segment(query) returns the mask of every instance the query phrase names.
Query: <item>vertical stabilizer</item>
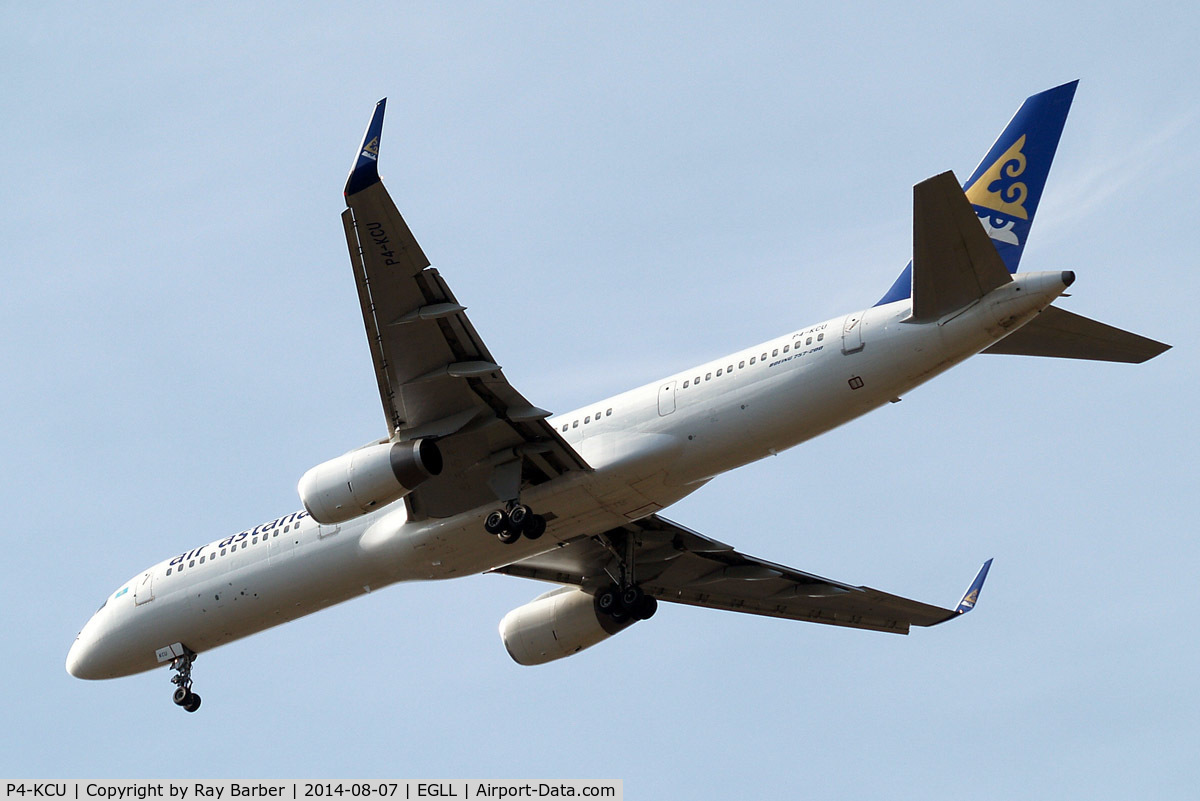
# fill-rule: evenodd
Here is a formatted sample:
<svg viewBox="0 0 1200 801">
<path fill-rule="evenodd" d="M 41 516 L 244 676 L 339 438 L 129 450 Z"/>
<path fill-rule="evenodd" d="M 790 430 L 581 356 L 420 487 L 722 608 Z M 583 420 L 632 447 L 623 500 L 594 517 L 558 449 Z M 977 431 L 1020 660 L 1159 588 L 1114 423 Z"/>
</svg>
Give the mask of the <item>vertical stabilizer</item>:
<svg viewBox="0 0 1200 801">
<path fill-rule="evenodd" d="M 962 188 L 983 227 L 989 235 L 1009 273 L 1016 273 L 1078 83 L 1073 81 L 1032 96 L 1025 101 Z M 912 297 L 912 265 L 911 261 L 876 306 Z"/>
</svg>

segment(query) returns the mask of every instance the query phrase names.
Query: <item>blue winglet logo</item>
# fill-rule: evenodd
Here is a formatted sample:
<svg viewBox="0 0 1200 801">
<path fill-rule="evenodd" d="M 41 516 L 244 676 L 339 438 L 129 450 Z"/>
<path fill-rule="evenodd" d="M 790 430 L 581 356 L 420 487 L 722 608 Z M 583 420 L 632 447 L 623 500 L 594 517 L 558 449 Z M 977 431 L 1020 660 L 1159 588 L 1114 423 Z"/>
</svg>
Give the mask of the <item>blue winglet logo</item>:
<svg viewBox="0 0 1200 801">
<path fill-rule="evenodd" d="M 364 136 L 348 178 L 344 193 L 347 197 L 380 182 L 377 166 L 386 100 L 385 98 L 378 102 Z"/>
<path fill-rule="evenodd" d="M 960 603 L 955 611 L 958 615 L 964 614 L 972 610 L 978 601 L 978 597 L 988 573 L 993 559 L 988 559 L 984 564 L 964 595 Z"/>
</svg>

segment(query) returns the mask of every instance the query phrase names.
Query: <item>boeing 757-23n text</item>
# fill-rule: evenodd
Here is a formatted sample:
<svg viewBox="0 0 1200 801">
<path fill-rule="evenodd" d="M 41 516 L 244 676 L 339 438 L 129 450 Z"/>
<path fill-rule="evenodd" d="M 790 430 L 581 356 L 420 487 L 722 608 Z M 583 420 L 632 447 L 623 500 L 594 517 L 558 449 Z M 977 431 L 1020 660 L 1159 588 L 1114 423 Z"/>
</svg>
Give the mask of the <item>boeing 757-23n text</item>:
<svg viewBox="0 0 1200 801">
<path fill-rule="evenodd" d="M 556 587 L 503 617 L 501 639 L 515 662 L 531 666 L 574 654 L 654 614 L 660 600 L 896 634 L 944 622 L 973 609 L 991 561 L 986 562 L 956 608 L 942 608 L 758 559 L 658 515 L 660 511 L 726 471 L 784 450 L 880 407 L 975 354 L 999 353 L 1142 363 L 1169 347 L 1051 305 L 1075 279 L 1073 271 L 1016 272 L 1076 87 L 1074 81 L 1028 98 L 964 185 L 948 171 L 914 186 L 912 260 L 879 303 L 774 338 L 559 416 L 537 407 L 512 387 L 442 276 L 425 256 L 379 178 L 377 164 L 386 101 L 379 101 L 348 177 L 342 218 L 386 423 L 386 436 L 308 470 L 298 483 L 304 509 L 166 559 L 124 582 L 88 621 L 68 653 L 67 670 L 81 679 L 114 678 L 170 664 L 176 704 L 192 712 L 201 705 L 190 675 L 197 654 L 395 582 L 451 578 L 489 571 L 550 582 Z"/>
</svg>

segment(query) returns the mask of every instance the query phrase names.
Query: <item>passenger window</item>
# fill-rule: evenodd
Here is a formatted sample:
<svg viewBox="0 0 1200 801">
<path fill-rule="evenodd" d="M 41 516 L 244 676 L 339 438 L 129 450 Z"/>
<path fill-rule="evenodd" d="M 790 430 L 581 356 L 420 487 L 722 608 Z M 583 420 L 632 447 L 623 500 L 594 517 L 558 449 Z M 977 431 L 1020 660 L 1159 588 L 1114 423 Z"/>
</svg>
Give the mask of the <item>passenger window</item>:
<svg viewBox="0 0 1200 801">
<path fill-rule="evenodd" d="M 731 363 L 727 368 L 727 372 L 732 372 L 733 370 L 733 366 Z"/>
<path fill-rule="evenodd" d="M 200 559 L 200 564 L 204 564 L 206 560 L 206 557 L 204 556 L 203 555 Z"/>
<path fill-rule="evenodd" d="M 761 356 L 761 359 L 765 361 L 768 357 L 768 355 L 765 351 Z"/>
<path fill-rule="evenodd" d="M 778 349 L 774 349 L 772 352 L 772 356 L 777 356 L 779 355 L 779 351 Z"/>
<path fill-rule="evenodd" d="M 817 341 L 819 342 L 823 340 L 824 339 L 824 335 L 825 334 L 821 333 L 817 335 Z"/>
<path fill-rule="evenodd" d="M 788 352 L 790 347 L 789 345 L 785 345 L 783 349 L 783 352 L 786 353 Z"/>
<path fill-rule="evenodd" d="M 807 345 L 811 345 L 813 341 L 813 339 L 810 335 L 806 340 L 805 344 Z"/>
<path fill-rule="evenodd" d="M 752 357 L 750 360 L 750 364 L 752 365 L 756 363 L 756 357 Z"/>
<path fill-rule="evenodd" d="M 589 416 L 586 416 L 584 420 L 584 424 L 586 424 L 590 423 L 591 418 L 590 414 Z"/>
<path fill-rule="evenodd" d="M 700 380 L 700 376 L 696 376 L 693 383 L 695 384 L 699 384 L 701 379 Z"/>
<path fill-rule="evenodd" d="M 276 537 L 280 536 L 279 535 L 279 532 L 277 531 L 271 536 Z"/>
<path fill-rule="evenodd" d="M 193 559 L 194 560 L 190 560 L 188 564 L 189 567 L 194 567 L 195 565 L 195 560 Z"/>
<path fill-rule="evenodd" d="M 606 416 L 611 416 L 613 411 L 610 407 L 609 409 L 607 409 L 605 417 Z"/>
<path fill-rule="evenodd" d="M 222 548 L 220 552 L 221 557 L 222 556 L 226 555 L 227 552 L 225 548 Z"/>
<path fill-rule="evenodd" d="M 723 374 L 723 370 L 719 368 L 716 374 L 718 378 L 719 377 Z"/>
<path fill-rule="evenodd" d="M 172 568 L 169 567 L 166 572 L 167 577 L 168 576 L 172 575 Z"/>
<path fill-rule="evenodd" d="M 570 424 L 563 424 L 562 429 L 563 433 L 564 432 L 568 431 L 569 425 Z"/>
<path fill-rule="evenodd" d="M 685 381 L 683 384 L 683 388 L 685 389 L 689 387 L 690 382 L 686 380 Z"/>
<path fill-rule="evenodd" d="M 706 373 L 705 378 L 706 381 L 711 380 L 712 376 L 712 375 L 711 371 L 710 373 Z"/>
<path fill-rule="evenodd" d="M 743 360 L 744 361 L 740 361 L 738 365 L 739 369 L 741 369 L 745 367 L 745 361 Z"/>
<path fill-rule="evenodd" d="M 580 421 L 576 420 L 572 422 L 572 428 L 576 428 L 579 426 L 579 422 Z"/>
</svg>

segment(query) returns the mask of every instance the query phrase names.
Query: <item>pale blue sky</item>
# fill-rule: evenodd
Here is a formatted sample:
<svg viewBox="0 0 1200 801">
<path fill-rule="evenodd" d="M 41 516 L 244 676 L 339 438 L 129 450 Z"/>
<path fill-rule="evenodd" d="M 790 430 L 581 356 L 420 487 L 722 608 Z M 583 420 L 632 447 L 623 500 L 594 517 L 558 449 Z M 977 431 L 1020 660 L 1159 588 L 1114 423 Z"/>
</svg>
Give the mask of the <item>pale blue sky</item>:
<svg viewBox="0 0 1200 801">
<path fill-rule="evenodd" d="M 1194 311 L 1200 88 L 1194 42 L 1200 11 L 1147 13 L 1147 4 L 561 4 L 144 4 L 108 9 L 7 3 L 0 11 L 2 197 L 0 322 L 8 596 L 0 668 L 8 746 L 0 752 L 0 773 L 40 778 L 624 778 L 626 798 L 836 797 L 840 798 L 1191 797 L 1200 782 L 1195 521 L 1197 355 Z M 760 557 L 949 606 L 987 556 L 997 560 L 977 612 L 966 619 L 904 638 L 664 605 L 657 617 L 581 655 L 535 670 L 512 664 L 495 631 L 500 617 L 545 587 L 499 576 L 398 586 L 204 655 L 195 668 L 205 708 L 192 717 L 170 705 L 167 671 L 98 684 L 69 678 L 62 665 L 76 631 L 116 584 L 164 556 L 299 508 L 294 483 L 308 467 L 381 434 L 383 424 L 339 219 L 345 175 L 375 100 L 389 97 L 380 172 L 409 223 L 515 385 L 536 404 L 559 413 L 742 346 L 875 302 L 909 258 L 912 184 L 946 169 L 968 174 L 1025 96 L 1074 78 L 1082 79 L 1022 267 L 1077 271 L 1067 308 L 1176 345 L 1142 367 L 982 356 L 849 427 L 715 481 L 666 515 Z"/>
</svg>

